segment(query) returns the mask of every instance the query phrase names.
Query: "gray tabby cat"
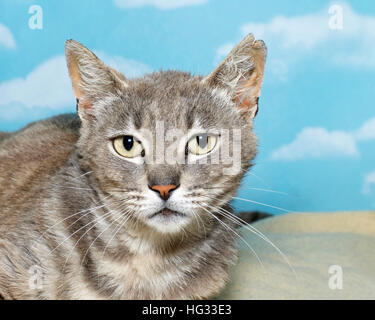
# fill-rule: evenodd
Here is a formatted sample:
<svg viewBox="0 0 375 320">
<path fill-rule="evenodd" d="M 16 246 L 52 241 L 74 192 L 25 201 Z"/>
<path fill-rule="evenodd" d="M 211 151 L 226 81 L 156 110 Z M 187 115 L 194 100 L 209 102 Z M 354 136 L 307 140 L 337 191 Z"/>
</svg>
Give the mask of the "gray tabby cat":
<svg viewBox="0 0 375 320">
<path fill-rule="evenodd" d="M 171 71 L 153 73 L 138 79 L 128 80 L 120 73 L 106 66 L 87 48 L 73 40 L 67 41 L 65 48 L 68 68 L 77 102 L 78 115 L 64 115 L 33 123 L 14 133 L 0 133 L 0 295 L 6 299 L 206 299 L 220 292 L 227 280 L 227 269 L 236 259 L 234 236 L 228 228 L 235 225 L 228 203 L 236 193 L 242 178 L 256 154 L 256 138 L 253 132 L 253 119 L 256 115 L 266 59 L 266 48 L 263 42 L 248 35 L 237 45 L 216 70 L 206 77 L 194 76 L 187 73 Z M 240 133 L 240 169 L 234 174 L 222 174 L 233 164 L 212 161 L 222 148 L 234 146 L 234 139 L 225 139 L 216 132 L 217 128 Z M 183 132 L 184 136 L 176 140 L 163 139 L 164 146 L 153 140 L 161 123 L 166 131 L 176 128 Z M 174 143 L 184 161 L 154 161 L 159 155 Z"/>
</svg>

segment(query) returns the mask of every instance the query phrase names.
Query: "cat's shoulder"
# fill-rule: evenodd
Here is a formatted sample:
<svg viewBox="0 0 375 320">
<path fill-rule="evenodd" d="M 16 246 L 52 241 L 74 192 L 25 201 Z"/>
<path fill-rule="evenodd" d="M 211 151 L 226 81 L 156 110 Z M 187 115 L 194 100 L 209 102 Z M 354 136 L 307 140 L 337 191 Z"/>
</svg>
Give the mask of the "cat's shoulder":
<svg viewBox="0 0 375 320">
<path fill-rule="evenodd" d="M 65 114 L 32 123 L 21 129 L 8 135 L 0 144 L 0 200 L 5 201 L 14 195 L 20 196 L 27 190 L 32 189 L 59 170 L 66 162 L 74 151 L 79 135 L 79 129 L 81 125 L 79 118 L 75 115 L 71 114 Z M 3 188 L 6 184 L 7 188 Z"/>
<path fill-rule="evenodd" d="M 81 121 L 77 115 L 72 113 L 63 114 L 51 117 L 46 119 L 33 122 L 27 125 L 21 129 L 12 134 L 14 136 L 23 133 L 27 131 L 38 131 L 43 130 L 41 131 L 47 132 L 44 130 L 51 130 L 50 133 L 56 130 L 61 133 L 65 132 L 72 133 L 76 132 L 78 136 L 80 125 L 81 127 Z"/>
<path fill-rule="evenodd" d="M 34 122 L 15 132 L 10 134 L 0 143 L 0 155 L 1 163 L 5 163 L 7 158 L 13 160 L 16 164 L 20 164 L 20 162 L 31 163 L 35 160 L 40 160 L 51 157 L 56 159 L 60 156 L 65 157 L 66 153 L 72 151 L 79 136 L 79 131 L 81 124 L 79 117 L 74 114 L 65 114 Z"/>
<path fill-rule="evenodd" d="M 31 123 L 16 132 L 6 134 L 0 145 L 0 157 L 9 156 L 13 156 L 21 151 L 26 158 L 30 154 L 43 153 L 50 153 L 50 151 L 57 151 L 68 144 L 71 145 L 73 141 L 75 143 L 79 136 L 79 129 L 81 125 L 79 117 L 74 114 L 64 114 Z"/>
</svg>

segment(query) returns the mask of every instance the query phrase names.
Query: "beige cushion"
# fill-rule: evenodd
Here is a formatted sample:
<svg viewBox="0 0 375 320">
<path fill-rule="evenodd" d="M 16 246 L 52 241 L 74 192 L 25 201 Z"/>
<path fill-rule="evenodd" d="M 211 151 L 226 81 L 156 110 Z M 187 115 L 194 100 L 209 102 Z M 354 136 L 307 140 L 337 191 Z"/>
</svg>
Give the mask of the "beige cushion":
<svg viewBox="0 0 375 320">
<path fill-rule="evenodd" d="M 230 270 L 230 282 L 225 290 L 218 298 L 223 299 L 375 299 L 375 212 L 343 212 L 341 213 L 298 213 L 281 215 L 259 221 L 253 225 L 270 239 L 287 257 L 296 274 L 294 274 L 282 257 L 275 249 L 257 236 L 243 229 L 241 234 L 257 253 L 263 264 L 263 269 L 255 256 L 248 247 L 239 241 L 240 253 L 239 263 Z M 340 268 L 342 269 L 342 289 L 337 288 L 339 284 Z M 340 266 L 334 267 L 329 274 L 330 266 Z"/>
</svg>

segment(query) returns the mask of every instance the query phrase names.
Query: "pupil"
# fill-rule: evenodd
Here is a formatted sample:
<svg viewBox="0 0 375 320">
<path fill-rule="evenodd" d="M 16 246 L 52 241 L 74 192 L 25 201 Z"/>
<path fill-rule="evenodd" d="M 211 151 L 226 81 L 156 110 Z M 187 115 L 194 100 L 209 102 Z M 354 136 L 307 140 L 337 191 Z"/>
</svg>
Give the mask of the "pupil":
<svg viewBox="0 0 375 320">
<path fill-rule="evenodd" d="M 204 149 L 206 146 L 208 142 L 208 136 L 206 135 L 200 135 L 196 137 L 197 141 L 198 144 L 200 148 Z"/>
<path fill-rule="evenodd" d="M 130 151 L 132 148 L 134 144 L 134 140 L 132 136 L 124 136 L 123 142 L 124 146 L 124 148 L 128 151 Z"/>
</svg>

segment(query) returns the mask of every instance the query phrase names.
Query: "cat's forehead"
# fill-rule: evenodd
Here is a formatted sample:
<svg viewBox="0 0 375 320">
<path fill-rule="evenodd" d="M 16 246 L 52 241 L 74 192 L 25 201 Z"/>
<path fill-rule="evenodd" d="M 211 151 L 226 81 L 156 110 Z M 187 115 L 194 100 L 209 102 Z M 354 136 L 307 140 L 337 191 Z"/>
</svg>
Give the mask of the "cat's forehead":
<svg viewBox="0 0 375 320">
<path fill-rule="evenodd" d="M 192 76 L 190 74 L 176 71 L 167 71 L 163 72 L 154 73 L 143 78 L 135 81 L 131 87 L 124 94 L 121 107 L 128 116 L 128 120 L 133 121 L 135 127 L 140 127 L 154 128 L 157 122 L 164 121 L 164 126 L 169 128 L 190 129 L 193 127 L 212 127 L 225 126 L 236 119 L 236 109 L 218 92 L 202 85 L 200 77 Z"/>
</svg>

